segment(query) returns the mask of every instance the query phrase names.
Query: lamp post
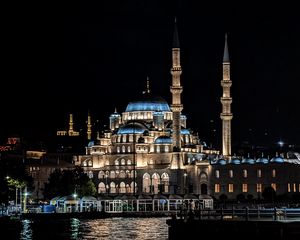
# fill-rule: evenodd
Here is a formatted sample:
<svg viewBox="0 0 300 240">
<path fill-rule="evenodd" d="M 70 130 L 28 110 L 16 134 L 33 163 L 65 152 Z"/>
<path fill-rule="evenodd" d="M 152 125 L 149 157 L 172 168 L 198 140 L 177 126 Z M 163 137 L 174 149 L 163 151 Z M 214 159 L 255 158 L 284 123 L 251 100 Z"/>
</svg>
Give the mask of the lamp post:
<svg viewBox="0 0 300 240">
<path fill-rule="evenodd" d="M 186 182 L 187 174 L 185 171 L 184 176 L 184 194 L 186 194 Z"/>
<path fill-rule="evenodd" d="M 78 210 L 77 197 L 78 196 L 76 192 L 76 189 L 73 195 L 75 202 L 75 210 L 77 213 Z"/>
</svg>

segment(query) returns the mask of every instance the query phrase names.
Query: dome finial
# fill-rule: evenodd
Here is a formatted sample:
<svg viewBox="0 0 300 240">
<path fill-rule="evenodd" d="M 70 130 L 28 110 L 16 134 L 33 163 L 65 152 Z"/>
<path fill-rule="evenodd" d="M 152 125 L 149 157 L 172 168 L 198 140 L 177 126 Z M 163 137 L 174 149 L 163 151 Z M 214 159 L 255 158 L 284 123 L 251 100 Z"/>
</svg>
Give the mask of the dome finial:
<svg viewBox="0 0 300 240">
<path fill-rule="evenodd" d="M 115 106 L 115 109 L 114 113 L 117 113 L 117 108 Z"/>
</svg>

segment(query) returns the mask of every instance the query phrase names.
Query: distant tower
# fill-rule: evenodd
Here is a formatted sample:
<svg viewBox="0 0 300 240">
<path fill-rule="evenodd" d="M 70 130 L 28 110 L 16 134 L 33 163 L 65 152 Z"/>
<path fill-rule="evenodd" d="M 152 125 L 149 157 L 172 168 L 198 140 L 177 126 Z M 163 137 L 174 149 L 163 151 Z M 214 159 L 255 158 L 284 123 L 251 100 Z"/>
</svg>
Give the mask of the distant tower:
<svg viewBox="0 0 300 240">
<path fill-rule="evenodd" d="M 231 107 L 232 99 L 230 95 L 230 88 L 232 84 L 232 82 L 230 79 L 230 65 L 228 49 L 227 40 L 227 33 L 225 36 L 225 43 L 223 61 L 223 80 L 221 81 L 221 85 L 223 89 L 223 94 L 221 98 L 222 108 L 222 112 L 220 116 L 222 120 L 222 153 L 225 158 L 230 158 L 231 154 L 231 121 L 233 116 L 231 112 Z"/>
<path fill-rule="evenodd" d="M 73 114 L 70 114 L 69 117 L 69 135 L 72 135 L 73 131 Z"/>
<path fill-rule="evenodd" d="M 181 111 L 183 110 L 183 106 L 181 103 L 181 98 L 182 88 L 180 84 L 180 76 L 182 72 L 182 70 L 180 64 L 180 49 L 179 40 L 176 22 L 176 18 L 175 20 L 175 25 L 173 41 L 172 56 L 172 66 L 171 70 L 172 78 L 172 85 L 170 89 L 170 90 L 172 94 L 172 100 L 171 109 L 173 113 L 173 134 L 172 132 L 173 144 L 174 148 L 178 151 L 180 151 L 181 147 Z"/>
<path fill-rule="evenodd" d="M 121 115 L 118 113 L 116 108 L 115 107 L 115 111 L 114 113 L 110 115 L 109 120 L 110 118 L 110 128 L 111 130 L 115 130 L 119 128 L 120 125 L 122 120 L 121 119 Z"/>
<path fill-rule="evenodd" d="M 90 142 L 92 133 L 91 126 L 92 128 L 91 120 L 91 116 L 89 110 L 88 112 L 87 127 L 87 138 Z"/>
</svg>

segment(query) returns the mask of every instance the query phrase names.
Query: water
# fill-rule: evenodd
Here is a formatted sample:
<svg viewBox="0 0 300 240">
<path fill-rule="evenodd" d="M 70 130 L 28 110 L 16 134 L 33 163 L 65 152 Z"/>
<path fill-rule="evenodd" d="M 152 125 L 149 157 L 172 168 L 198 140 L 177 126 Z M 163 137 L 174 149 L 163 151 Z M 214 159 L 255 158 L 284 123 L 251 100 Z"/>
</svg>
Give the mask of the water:
<svg viewBox="0 0 300 240">
<path fill-rule="evenodd" d="M 74 219 L 62 220 L 40 221 L 22 220 L 20 228 L 20 239 L 24 240 L 39 239 L 87 239 L 92 240 L 109 239 L 133 239 L 146 240 L 157 239 L 161 240 L 168 239 L 168 227 L 166 223 L 166 218 L 109 218 L 105 219 L 81 220 L 73 218 Z"/>
</svg>

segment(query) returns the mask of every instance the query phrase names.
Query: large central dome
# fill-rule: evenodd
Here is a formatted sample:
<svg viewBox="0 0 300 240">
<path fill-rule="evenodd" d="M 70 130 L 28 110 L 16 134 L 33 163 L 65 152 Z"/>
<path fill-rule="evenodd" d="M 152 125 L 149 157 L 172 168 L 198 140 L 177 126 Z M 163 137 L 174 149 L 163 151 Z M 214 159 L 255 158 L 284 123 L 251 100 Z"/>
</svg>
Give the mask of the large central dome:
<svg viewBox="0 0 300 240">
<path fill-rule="evenodd" d="M 127 105 L 126 112 L 139 111 L 160 111 L 169 112 L 171 111 L 169 106 L 167 102 L 162 98 L 158 96 L 156 96 L 149 94 L 144 94 L 139 100 L 131 102 Z"/>
</svg>

